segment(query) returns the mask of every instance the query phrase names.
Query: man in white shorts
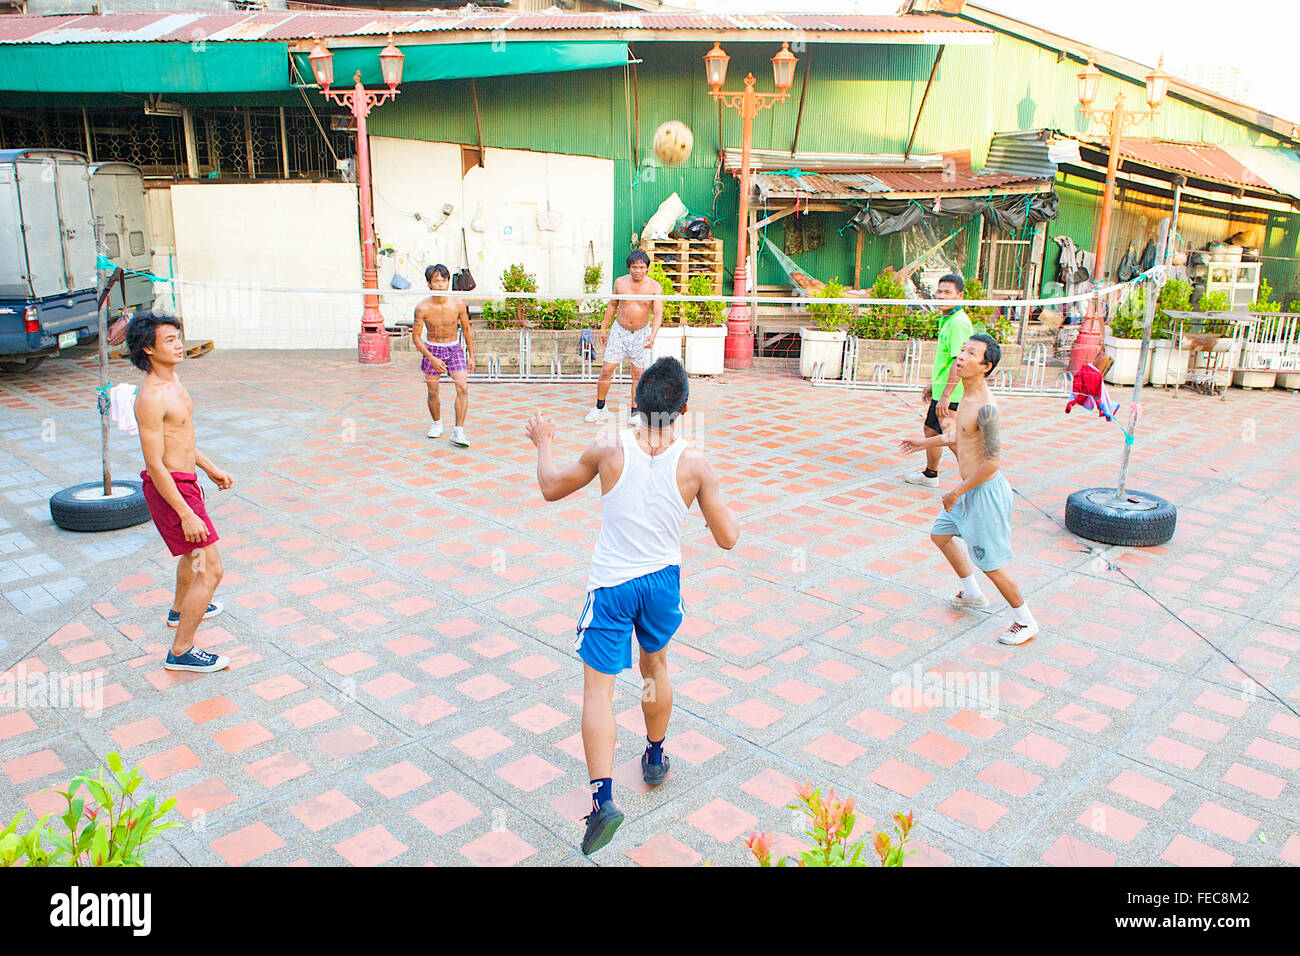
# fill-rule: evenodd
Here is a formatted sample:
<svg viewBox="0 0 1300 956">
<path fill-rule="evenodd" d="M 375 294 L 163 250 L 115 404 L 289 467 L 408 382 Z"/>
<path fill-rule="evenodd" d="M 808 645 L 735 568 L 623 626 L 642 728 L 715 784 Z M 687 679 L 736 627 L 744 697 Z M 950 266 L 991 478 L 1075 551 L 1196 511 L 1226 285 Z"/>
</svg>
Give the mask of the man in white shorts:
<svg viewBox="0 0 1300 956">
<path fill-rule="evenodd" d="M 598 335 L 600 344 L 605 349 L 601 374 L 597 386 L 596 404 L 584 418 L 587 423 L 597 422 L 603 413 L 614 373 L 623 359 L 630 359 L 632 380 L 630 416 L 634 419 L 637 412 L 635 398 L 637 384 L 642 373 L 649 363 L 653 344 L 663 319 L 663 301 L 619 300 L 618 293 L 643 295 L 662 294 L 662 288 L 655 280 L 648 278 L 650 259 L 644 251 L 634 250 L 626 258 L 629 275 L 617 278 L 613 285 L 614 296 L 609 303 Z"/>
</svg>

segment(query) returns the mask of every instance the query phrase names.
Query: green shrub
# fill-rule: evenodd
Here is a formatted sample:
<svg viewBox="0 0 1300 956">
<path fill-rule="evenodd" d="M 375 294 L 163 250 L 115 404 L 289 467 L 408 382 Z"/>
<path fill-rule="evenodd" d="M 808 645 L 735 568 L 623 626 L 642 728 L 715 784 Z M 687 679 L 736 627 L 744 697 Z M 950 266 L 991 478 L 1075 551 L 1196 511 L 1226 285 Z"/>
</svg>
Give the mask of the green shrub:
<svg viewBox="0 0 1300 956">
<path fill-rule="evenodd" d="M 1202 296 L 1196 310 L 1203 312 L 1226 312 L 1231 311 L 1231 301 L 1227 292 L 1221 291 L 1217 291 Z M 1222 335 L 1226 335 L 1231 323 L 1226 319 L 1207 320 L 1204 324 L 1204 331 Z"/>
<path fill-rule="evenodd" d="M 134 794 L 143 780 L 137 767 L 124 772 L 119 754 L 107 753 L 105 764 L 93 776 L 89 770 L 74 777 L 66 791 L 56 791 L 66 800 L 66 812 L 59 818 L 66 828 L 66 835 L 49 823 L 52 814 L 40 818 L 31 830 L 19 837 L 17 828 L 27 811 L 20 811 L 0 832 L 0 867 L 12 866 L 107 867 L 144 865 L 144 848 L 157 833 L 175 826 L 175 822 L 160 822 L 177 803 L 171 798 L 159 805 L 153 794 L 138 802 Z M 90 796 L 92 803 L 77 794 L 83 787 Z M 104 769 L 111 771 L 112 779 L 105 781 Z"/>
<path fill-rule="evenodd" d="M 559 299 L 555 300 L 538 300 L 538 317 L 533 327 L 546 330 L 560 330 L 580 328 L 582 325 L 578 301 L 574 299 Z"/>
<path fill-rule="evenodd" d="M 608 304 L 606 300 L 594 298 L 586 298 L 580 311 L 578 327 L 583 328 L 597 328 L 603 318 L 603 314 Z M 603 278 L 603 263 L 588 267 L 584 270 L 583 285 L 584 293 L 588 296 L 594 296 L 600 289 Z"/>
<path fill-rule="evenodd" d="M 964 286 L 963 299 L 968 300 L 978 300 L 987 298 L 985 289 L 981 281 L 977 277 L 967 281 Z M 978 322 L 986 322 L 993 312 L 993 306 L 970 306 L 963 306 L 964 310 L 970 318 L 973 326 Z"/>
<path fill-rule="evenodd" d="M 1260 313 L 1277 313 L 1281 311 L 1281 303 L 1272 299 L 1273 290 L 1266 279 L 1261 279 L 1260 286 L 1255 300 L 1251 303 L 1250 311 Z"/>
<path fill-rule="evenodd" d="M 501 285 L 504 292 L 536 293 L 538 289 L 536 276 L 527 272 L 523 264 L 513 264 L 501 273 Z M 513 316 L 515 322 L 523 321 L 531 325 L 540 320 L 540 306 L 537 300 L 512 298 L 506 297 L 503 308 L 507 314 Z"/>
<path fill-rule="evenodd" d="M 666 273 L 661 263 L 656 262 L 651 267 L 648 276 L 659 284 L 664 295 L 674 295 L 672 280 Z M 683 303 L 679 301 L 663 301 L 663 323 L 681 324 L 683 316 Z"/>
<path fill-rule="evenodd" d="M 1193 288 L 1190 282 L 1177 279 L 1166 281 L 1157 298 L 1157 311 L 1153 325 L 1152 339 L 1171 339 L 1180 321 L 1169 316 L 1168 311 L 1191 311 L 1190 296 Z"/>
<path fill-rule="evenodd" d="M 820 329 L 830 331 L 839 330 L 851 323 L 853 318 L 853 307 L 843 304 L 818 304 L 814 301 L 808 305 L 807 310 L 815 326 Z M 834 277 L 813 295 L 813 299 L 844 298 L 846 289 L 839 281 L 838 277 Z"/>
<path fill-rule="evenodd" d="M 683 302 L 686 325 L 694 327 L 716 327 L 725 324 L 726 304 L 722 302 Z M 701 273 L 690 277 L 687 293 L 692 296 L 709 296 L 719 294 L 714 275 Z"/>
<path fill-rule="evenodd" d="M 905 306 L 870 305 L 859 308 L 850 331 L 855 337 L 867 339 L 891 339 L 908 338 L 910 310 Z M 906 299 L 906 290 L 892 268 L 887 268 L 878 275 L 870 290 L 868 298 L 881 299 Z"/>
<path fill-rule="evenodd" d="M 1140 339 L 1143 335 L 1145 319 L 1144 311 L 1146 290 L 1145 286 L 1139 286 L 1119 305 L 1109 324 L 1109 331 L 1112 336 L 1122 339 Z"/>
</svg>

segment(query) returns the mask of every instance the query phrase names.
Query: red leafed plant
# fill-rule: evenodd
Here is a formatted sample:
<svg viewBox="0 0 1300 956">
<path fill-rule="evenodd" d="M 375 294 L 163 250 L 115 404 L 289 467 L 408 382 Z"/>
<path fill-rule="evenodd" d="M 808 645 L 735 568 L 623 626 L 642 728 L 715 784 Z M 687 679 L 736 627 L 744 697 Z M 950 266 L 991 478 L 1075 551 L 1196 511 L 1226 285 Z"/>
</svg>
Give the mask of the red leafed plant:
<svg viewBox="0 0 1300 956">
<path fill-rule="evenodd" d="M 825 797 L 809 781 L 796 789 L 798 803 L 787 804 L 787 809 L 799 810 L 809 818 L 810 828 L 802 832 L 812 839 L 812 845 L 799 853 L 799 858 L 783 857 L 773 862 L 771 852 L 773 839 L 771 835 L 754 831 L 745 842 L 760 865 L 783 867 L 791 862 L 800 867 L 868 866 L 869 853 L 865 851 L 867 840 L 849 841 L 855 824 L 854 799 L 838 800 L 832 787 Z M 913 813 L 893 813 L 894 837 L 887 832 L 878 832 L 873 835 L 871 847 L 883 866 L 902 866 L 905 857 L 915 852 L 904 849 L 915 824 Z"/>
</svg>

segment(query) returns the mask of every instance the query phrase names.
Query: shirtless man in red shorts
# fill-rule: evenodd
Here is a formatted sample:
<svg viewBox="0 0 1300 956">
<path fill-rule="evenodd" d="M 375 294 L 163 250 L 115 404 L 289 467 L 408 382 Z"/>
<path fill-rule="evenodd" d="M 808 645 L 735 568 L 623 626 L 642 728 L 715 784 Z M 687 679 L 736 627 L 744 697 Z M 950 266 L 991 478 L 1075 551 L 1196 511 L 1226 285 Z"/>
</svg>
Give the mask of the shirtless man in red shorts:
<svg viewBox="0 0 1300 956">
<path fill-rule="evenodd" d="M 178 560 L 175 597 L 167 624 L 177 630 L 171 649 L 165 658 L 164 669 L 176 671 L 215 672 L 229 667 L 229 659 L 193 646 L 199 621 L 221 614 L 221 607 L 210 601 L 224 573 L 217 547 L 218 535 L 206 511 L 203 492 L 197 480 L 196 466 L 203 469 L 214 483 L 223 490 L 234 487 L 234 481 L 197 449 L 193 421 L 193 403 L 175 373 L 185 354 L 180 322 L 174 317 L 157 311 L 135 314 L 127 329 L 126 342 L 131 362 L 147 374 L 137 391 L 134 407 L 146 469 L 141 474 L 144 495 L 154 521 L 165 543 Z"/>
</svg>

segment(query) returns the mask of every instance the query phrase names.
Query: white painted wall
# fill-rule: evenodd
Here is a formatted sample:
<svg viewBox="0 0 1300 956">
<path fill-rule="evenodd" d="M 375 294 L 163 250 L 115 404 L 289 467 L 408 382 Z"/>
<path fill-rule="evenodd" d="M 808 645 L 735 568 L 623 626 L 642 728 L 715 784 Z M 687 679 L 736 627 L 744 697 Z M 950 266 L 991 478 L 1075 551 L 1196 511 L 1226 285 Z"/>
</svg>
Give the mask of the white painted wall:
<svg viewBox="0 0 1300 956">
<path fill-rule="evenodd" d="M 470 267 L 480 292 L 490 296 L 500 292 L 499 276 L 508 265 L 521 262 L 538 277 L 539 292 L 559 296 L 580 295 L 591 242 L 598 262 L 603 260 L 606 291 L 610 284 L 614 191 L 614 164 L 611 160 L 522 150 L 487 149 L 483 167 L 472 167 L 462 179 L 460 145 L 372 136 L 371 143 L 376 228 L 382 244 L 395 248 L 396 258 L 381 257 L 380 287 L 387 290 L 395 267 L 412 281 L 413 289 L 422 289 L 424 268 L 442 261 L 453 273 L 467 262 L 461 244 L 461 227 L 465 228 Z M 547 214 L 548 206 L 559 227 L 552 231 L 539 228 L 538 216 Z M 454 206 L 450 217 L 432 233 L 428 226 L 439 221 L 444 203 Z M 481 210 L 482 232 L 471 227 Z M 409 319 L 408 299 L 399 306 Z"/>
<path fill-rule="evenodd" d="M 363 303 L 359 294 L 269 291 L 270 286 L 328 289 L 360 289 L 361 258 L 355 185 L 339 183 L 252 183 L 248 184 L 175 185 L 170 191 L 180 303 L 187 339 L 212 339 L 218 348 L 355 348 Z M 201 288 L 195 282 L 232 283 L 235 289 Z"/>
</svg>

